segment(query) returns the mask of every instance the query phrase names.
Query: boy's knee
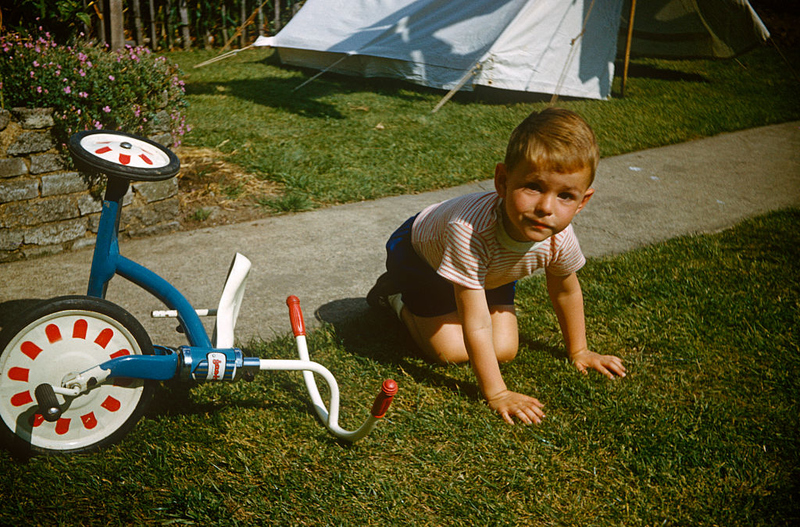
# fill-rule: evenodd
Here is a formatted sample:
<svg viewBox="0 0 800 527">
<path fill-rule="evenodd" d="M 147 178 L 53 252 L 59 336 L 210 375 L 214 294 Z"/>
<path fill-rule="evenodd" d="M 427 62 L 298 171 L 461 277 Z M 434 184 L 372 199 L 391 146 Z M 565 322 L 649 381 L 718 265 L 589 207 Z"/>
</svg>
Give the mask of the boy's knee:
<svg viewBox="0 0 800 527">
<path fill-rule="evenodd" d="M 509 362 L 515 359 L 517 355 L 518 351 L 518 345 L 505 345 L 507 346 L 497 347 L 495 349 L 498 362 L 503 363 Z"/>
<path fill-rule="evenodd" d="M 469 361 L 469 358 L 465 349 L 459 348 L 435 348 L 430 350 L 428 354 L 431 361 L 432 362 L 438 365 L 446 365 L 461 364 Z"/>
<path fill-rule="evenodd" d="M 503 363 L 509 362 L 515 359 L 517 355 L 519 347 L 519 341 L 517 332 L 509 330 L 496 338 L 495 345 L 495 351 L 498 362 Z"/>
</svg>

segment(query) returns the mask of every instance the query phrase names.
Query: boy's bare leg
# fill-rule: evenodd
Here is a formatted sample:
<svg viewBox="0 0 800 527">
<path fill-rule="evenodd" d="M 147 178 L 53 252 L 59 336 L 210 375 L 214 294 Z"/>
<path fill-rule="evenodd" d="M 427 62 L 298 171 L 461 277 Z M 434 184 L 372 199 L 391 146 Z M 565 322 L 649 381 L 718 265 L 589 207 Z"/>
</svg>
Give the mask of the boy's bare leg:
<svg viewBox="0 0 800 527">
<path fill-rule="evenodd" d="M 403 307 L 401 314 L 401 319 L 407 327 L 414 341 L 421 350 L 425 359 L 433 363 L 442 364 L 463 363 L 469 360 L 464 340 L 461 322 L 456 312 L 436 317 L 419 317 L 410 312 L 407 308 Z M 514 307 L 510 305 L 493 306 L 490 310 L 492 320 L 494 347 L 499 362 L 508 362 L 516 356 L 519 343 L 517 321 Z"/>
</svg>

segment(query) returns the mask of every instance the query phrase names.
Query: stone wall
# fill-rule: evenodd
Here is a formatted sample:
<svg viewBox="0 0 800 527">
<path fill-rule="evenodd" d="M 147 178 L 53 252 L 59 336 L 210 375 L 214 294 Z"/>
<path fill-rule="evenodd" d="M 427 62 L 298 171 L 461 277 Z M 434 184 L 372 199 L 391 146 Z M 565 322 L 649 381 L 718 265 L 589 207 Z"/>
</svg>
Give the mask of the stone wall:
<svg viewBox="0 0 800 527">
<path fill-rule="evenodd" d="M 17 108 L 10 111 L 0 109 L 0 262 L 30 258 L 93 245 L 101 211 L 101 182 L 95 181 L 73 169 L 69 161 L 62 158 L 51 130 L 54 123 L 51 109 L 31 109 Z M 153 182 L 134 182 L 124 200 L 121 231 L 124 235 L 135 236 L 159 233 L 177 229 L 179 214 L 178 185 L 176 177 L 165 181 Z M 170 141 L 170 135 L 161 133 L 150 138 L 165 144 Z"/>
</svg>

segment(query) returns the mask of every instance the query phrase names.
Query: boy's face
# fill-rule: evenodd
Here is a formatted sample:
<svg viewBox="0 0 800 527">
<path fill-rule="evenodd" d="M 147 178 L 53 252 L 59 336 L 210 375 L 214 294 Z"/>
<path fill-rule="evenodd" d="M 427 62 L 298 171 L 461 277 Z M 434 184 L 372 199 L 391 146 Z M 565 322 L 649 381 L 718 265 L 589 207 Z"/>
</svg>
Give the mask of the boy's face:
<svg viewBox="0 0 800 527">
<path fill-rule="evenodd" d="M 510 173 L 502 162 L 497 165 L 495 175 L 495 186 L 498 193 L 503 199 L 502 209 L 504 226 L 508 234 L 517 241 L 529 242 L 540 242 L 566 228 L 575 216 L 585 205 L 594 193 L 594 189 L 590 189 L 590 168 L 570 173 L 563 173 L 544 171 L 535 171 L 529 162 L 521 162 Z"/>
</svg>

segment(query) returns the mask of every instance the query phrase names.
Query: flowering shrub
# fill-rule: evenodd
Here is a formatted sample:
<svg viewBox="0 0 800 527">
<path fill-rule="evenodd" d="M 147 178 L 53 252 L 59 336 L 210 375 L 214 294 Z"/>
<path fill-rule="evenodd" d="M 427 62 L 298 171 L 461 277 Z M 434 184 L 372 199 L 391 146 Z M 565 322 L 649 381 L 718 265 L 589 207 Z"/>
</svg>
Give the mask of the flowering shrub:
<svg viewBox="0 0 800 527">
<path fill-rule="evenodd" d="M 180 142 L 180 138 L 188 131 L 185 121 L 184 83 L 179 79 L 177 66 L 167 62 L 165 58 L 153 55 L 148 49 L 127 47 L 117 52 L 80 44 L 68 47 L 57 45 L 48 32 L 38 37 L 14 33 L 0 36 L 0 99 L 4 107 L 46 107 L 54 109 L 54 132 L 63 145 L 74 132 L 89 129 L 110 129 L 151 136 L 154 132 L 170 132 L 176 147 Z"/>
</svg>

